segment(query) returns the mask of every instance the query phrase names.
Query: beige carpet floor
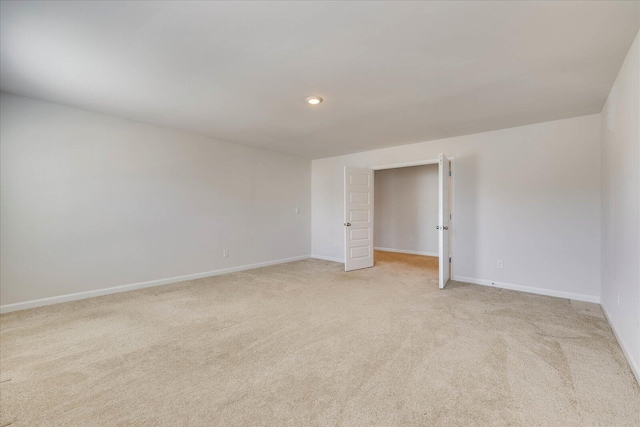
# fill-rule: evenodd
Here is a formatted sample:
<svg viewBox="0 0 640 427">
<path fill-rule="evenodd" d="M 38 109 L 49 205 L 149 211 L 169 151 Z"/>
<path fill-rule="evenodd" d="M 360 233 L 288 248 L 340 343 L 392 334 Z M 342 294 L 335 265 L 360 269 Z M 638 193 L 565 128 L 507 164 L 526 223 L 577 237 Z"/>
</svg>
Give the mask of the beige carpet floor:
<svg viewBox="0 0 640 427">
<path fill-rule="evenodd" d="M 340 264 L 315 259 L 1 315 L 0 400 L 3 426 L 131 426 L 135 425 L 196 426 L 482 426 L 640 426 L 640 390 L 598 305 L 453 282 L 445 291 L 438 291 L 434 258 L 378 252 L 375 268 L 345 273 Z"/>
</svg>

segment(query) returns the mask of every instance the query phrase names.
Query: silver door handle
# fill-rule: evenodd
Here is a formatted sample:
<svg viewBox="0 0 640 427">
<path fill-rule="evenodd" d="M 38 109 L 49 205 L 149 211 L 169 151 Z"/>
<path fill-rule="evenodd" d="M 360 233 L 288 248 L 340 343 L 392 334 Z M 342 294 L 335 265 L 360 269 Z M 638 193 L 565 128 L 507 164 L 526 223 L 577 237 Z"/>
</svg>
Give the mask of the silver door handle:
<svg viewBox="0 0 640 427">
<path fill-rule="evenodd" d="M 443 228 L 444 230 L 448 230 L 448 226 L 444 226 Z"/>
<path fill-rule="evenodd" d="M 348 227 L 351 226 L 351 223 L 344 223 L 344 225 Z"/>
<path fill-rule="evenodd" d="M 443 226 L 442 229 L 444 230 L 448 230 L 448 226 Z M 441 228 L 440 226 L 436 226 L 436 229 L 440 229 Z"/>
<path fill-rule="evenodd" d="M 438 230 L 441 228 L 438 226 L 436 226 L 436 229 Z"/>
</svg>

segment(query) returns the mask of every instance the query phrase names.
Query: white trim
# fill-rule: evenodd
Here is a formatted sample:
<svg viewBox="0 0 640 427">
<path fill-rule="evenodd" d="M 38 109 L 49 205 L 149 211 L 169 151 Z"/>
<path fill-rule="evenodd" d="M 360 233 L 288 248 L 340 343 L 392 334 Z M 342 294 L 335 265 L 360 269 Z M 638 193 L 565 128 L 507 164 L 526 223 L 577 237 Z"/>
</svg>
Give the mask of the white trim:
<svg viewBox="0 0 640 427">
<path fill-rule="evenodd" d="M 374 247 L 374 250 L 389 252 L 408 254 L 427 256 L 435 257 L 439 257 L 439 256 L 438 252 L 429 252 L 417 251 L 407 250 L 397 249 L 378 247 Z"/>
<path fill-rule="evenodd" d="M 0 306 L 0 313 L 5 313 L 32 308 L 78 300 L 134 290 L 180 282 L 214 276 L 262 267 L 290 262 L 311 258 L 309 255 L 295 257 L 263 262 L 218 270 L 155 280 L 94 290 L 39 299 Z"/>
<path fill-rule="evenodd" d="M 595 303 L 599 303 L 600 299 L 599 296 L 580 294 L 534 287 L 497 282 L 493 281 L 461 276 L 453 276 L 451 280 L 474 284 L 499 288 L 524 292 L 543 295 L 562 298 Z"/>
<path fill-rule="evenodd" d="M 454 274 L 454 269 L 455 265 L 454 261 L 455 235 L 456 231 L 455 222 L 455 182 L 456 174 L 454 170 L 455 168 L 455 157 L 449 157 L 450 165 L 450 192 L 449 196 L 450 206 L 450 212 L 451 218 L 449 222 L 450 231 L 449 232 L 449 258 L 451 259 L 450 266 L 450 279 Z"/>
<path fill-rule="evenodd" d="M 422 160 L 409 162 L 405 162 L 392 164 L 381 165 L 371 166 L 370 169 L 374 170 L 381 170 L 399 168 L 416 166 L 434 164 L 438 164 L 440 159 L 429 159 L 427 160 Z"/>
<path fill-rule="evenodd" d="M 373 170 L 381 170 L 399 168 L 416 166 L 425 165 L 435 164 L 439 164 L 439 157 L 434 159 L 418 160 L 419 161 L 404 162 L 392 164 L 378 165 L 368 167 Z M 452 161 L 456 158 L 452 156 L 453 157 L 448 157 L 449 161 Z"/>
<path fill-rule="evenodd" d="M 333 257 L 324 256 L 320 255 L 311 255 L 311 258 L 316 259 L 322 260 L 335 262 L 344 264 L 344 259 Z"/>
<path fill-rule="evenodd" d="M 630 352 L 626 348 L 616 331 L 613 323 L 605 308 L 604 304 L 600 304 L 605 317 L 609 324 L 616 338 L 618 343 L 624 354 L 626 358 L 630 368 L 636 379 L 640 385 L 640 367 L 636 363 L 630 356 Z"/>
</svg>

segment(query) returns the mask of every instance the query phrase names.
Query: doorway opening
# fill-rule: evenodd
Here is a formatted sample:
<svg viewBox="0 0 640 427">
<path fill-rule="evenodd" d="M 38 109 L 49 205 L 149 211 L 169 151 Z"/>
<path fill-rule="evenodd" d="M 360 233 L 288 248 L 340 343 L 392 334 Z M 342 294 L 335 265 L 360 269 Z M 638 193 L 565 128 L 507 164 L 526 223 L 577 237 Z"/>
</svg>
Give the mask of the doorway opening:
<svg viewBox="0 0 640 427">
<path fill-rule="evenodd" d="M 435 177 L 431 175 L 436 170 L 407 169 L 419 166 L 432 165 L 437 166 L 437 221 L 434 227 L 438 237 L 437 256 L 438 282 L 441 289 L 445 287 L 451 275 L 452 261 L 452 249 L 451 240 L 453 219 L 452 215 L 453 185 L 451 169 L 453 162 L 441 153 L 438 159 L 401 164 L 384 165 L 367 168 L 345 167 L 344 207 L 345 247 L 345 271 L 374 267 L 376 247 L 388 261 L 390 254 L 401 254 L 419 256 L 433 256 L 436 252 L 430 252 L 428 248 L 434 248 L 434 235 L 428 232 L 427 228 L 433 222 L 436 215 L 429 216 L 428 205 L 434 203 L 433 197 L 429 197 L 428 185 L 433 178 L 430 188 L 434 189 Z M 383 206 L 377 206 L 374 182 L 374 171 L 379 171 L 377 176 L 389 175 L 394 183 L 384 184 L 382 189 L 378 191 L 378 198 L 386 194 L 392 199 L 391 206 L 385 200 L 381 200 Z M 403 178 L 424 172 L 424 191 L 406 191 L 406 182 L 402 185 Z M 392 212 L 390 219 L 380 212 Z M 389 247 L 384 245 L 409 247 L 409 249 Z M 376 218 L 380 214 L 380 224 L 376 226 Z M 386 229 L 400 230 L 399 235 Z M 420 207 L 426 208 L 422 213 Z M 396 249 L 391 251 L 383 249 Z"/>
<path fill-rule="evenodd" d="M 418 270 L 421 276 L 426 276 L 426 282 L 439 284 L 439 252 L 438 181 L 438 163 L 414 166 L 374 170 L 374 265 L 382 265 L 386 268 L 404 270 Z"/>
</svg>

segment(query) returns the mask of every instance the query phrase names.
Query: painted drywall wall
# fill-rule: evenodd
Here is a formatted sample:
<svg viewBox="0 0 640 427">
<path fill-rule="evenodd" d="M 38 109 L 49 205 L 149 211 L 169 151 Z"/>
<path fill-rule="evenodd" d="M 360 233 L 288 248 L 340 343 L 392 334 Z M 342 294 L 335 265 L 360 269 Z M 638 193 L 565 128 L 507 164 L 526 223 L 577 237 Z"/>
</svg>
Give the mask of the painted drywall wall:
<svg viewBox="0 0 640 427">
<path fill-rule="evenodd" d="M 589 301 L 598 301 L 600 293 L 600 202 L 600 114 L 569 119 L 335 157 L 312 161 L 312 254 L 319 258 L 343 260 L 343 170 L 344 166 L 367 167 L 437 158 L 439 152 L 454 158 L 453 173 L 452 271 L 455 280 L 506 287 Z M 497 259 L 503 260 L 503 268 L 497 268 Z"/>
<path fill-rule="evenodd" d="M 602 120 L 602 280 L 601 303 L 639 381 L 640 377 L 640 106 L 640 34 L 629 51 L 601 114 Z"/>
<path fill-rule="evenodd" d="M 3 306 L 31 300 L 236 267 L 307 255 L 310 251 L 310 161 L 256 149 L 220 142 L 207 138 L 2 93 L 0 97 L 1 203 L 1 302 Z M 223 258 L 223 249 L 229 249 L 229 258 Z"/>
<path fill-rule="evenodd" d="M 438 232 L 435 228 L 438 224 L 438 164 L 380 170 L 375 171 L 374 177 L 375 183 L 374 246 L 377 248 L 436 256 L 438 252 Z"/>
</svg>

